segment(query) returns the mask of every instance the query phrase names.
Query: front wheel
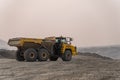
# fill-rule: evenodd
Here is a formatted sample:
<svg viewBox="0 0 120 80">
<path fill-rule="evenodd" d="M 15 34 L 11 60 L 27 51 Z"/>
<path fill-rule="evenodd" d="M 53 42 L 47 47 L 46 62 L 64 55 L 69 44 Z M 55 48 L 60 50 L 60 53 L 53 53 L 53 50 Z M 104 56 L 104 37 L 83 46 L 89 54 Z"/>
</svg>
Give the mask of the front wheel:
<svg viewBox="0 0 120 80">
<path fill-rule="evenodd" d="M 62 60 L 65 61 L 71 61 L 72 57 L 72 54 L 70 50 L 66 50 L 64 54 L 62 56 Z"/>
</svg>

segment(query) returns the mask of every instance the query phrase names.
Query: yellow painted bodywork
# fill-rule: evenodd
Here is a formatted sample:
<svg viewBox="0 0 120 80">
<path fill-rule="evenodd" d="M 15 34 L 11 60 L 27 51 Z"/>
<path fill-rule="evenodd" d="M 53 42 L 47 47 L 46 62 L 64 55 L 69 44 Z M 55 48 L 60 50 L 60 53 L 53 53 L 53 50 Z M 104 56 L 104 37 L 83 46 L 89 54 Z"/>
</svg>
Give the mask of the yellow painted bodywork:
<svg viewBox="0 0 120 80">
<path fill-rule="evenodd" d="M 24 43 L 29 42 L 30 44 L 30 42 L 38 44 L 41 44 L 42 40 L 43 39 L 35 39 L 29 38 L 25 38 L 21 40 L 21 45 L 22 47 Z"/>
<path fill-rule="evenodd" d="M 62 45 L 61 52 L 63 55 L 66 50 L 70 50 L 73 56 L 77 55 L 77 51 L 75 47 L 76 46 L 74 46 L 70 44 L 63 43 Z"/>
<path fill-rule="evenodd" d="M 42 44 L 40 43 L 44 40 L 43 39 L 39 39 L 27 38 L 12 38 L 14 39 L 10 39 L 8 43 L 10 46 L 16 46 L 17 47 L 25 45 L 23 44 L 28 42 L 31 43 Z M 15 43 L 16 41 L 17 43 Z M 17 41 L 18 41 L 19 42 L 17 42 Z"/>
</svg>

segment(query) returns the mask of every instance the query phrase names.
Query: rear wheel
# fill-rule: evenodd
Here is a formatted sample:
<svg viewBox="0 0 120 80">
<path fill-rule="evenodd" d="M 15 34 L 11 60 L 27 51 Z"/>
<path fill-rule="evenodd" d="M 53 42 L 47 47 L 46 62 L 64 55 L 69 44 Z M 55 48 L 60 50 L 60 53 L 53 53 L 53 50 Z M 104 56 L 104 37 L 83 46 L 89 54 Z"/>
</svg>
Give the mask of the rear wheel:
<svg viewBox="0 0 120 80">
<path fill-rule="evenodd" d="M 47 61 L 49 57 L 49 52 L 45 49 L 40 49 L 38 52 L 38 60 L 41 61 Z"/>
<path fill-rule="evenodd" d="M 26 61 L 31 61 L 29 62 L 33 61 L 36 61 L 37 57 L 37 53 L 35 49 L 31 48 L 27 49 L 24 53 L 24 57 Z"/>
<path fill-rule="evenodd" d="M 16 60 L 19 61 L 24 61 L 25 60 L 23 56 L 21 55 L 21 51 L 19 50 L 17 50 L 16 55 Z"/>
<path fill-rule="evenodd" d="M 72 54 L 70 50 L 66 50 L 64 54 L 62 56 L 62 60 L 65 61 L 71 61 L 72 57 Z"/>
<path fill-rule="evenodd" d="M 51 60 L 49 61 L 57 61 L 58 57 L 51 56 L 49 59 Z"/>
</svg>

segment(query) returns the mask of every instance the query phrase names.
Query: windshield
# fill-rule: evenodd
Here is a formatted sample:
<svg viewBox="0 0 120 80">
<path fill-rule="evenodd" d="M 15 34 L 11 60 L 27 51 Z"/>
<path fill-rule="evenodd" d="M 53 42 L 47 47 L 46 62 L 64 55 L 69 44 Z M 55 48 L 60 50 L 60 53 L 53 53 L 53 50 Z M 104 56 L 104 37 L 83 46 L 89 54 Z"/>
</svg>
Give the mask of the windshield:
<svg viewBox="0 0 120 80">
<path fill-rule="evenodd" d="M 66 38 L 56 38 L 56 43 L 67 43 Z"/>
</svg>

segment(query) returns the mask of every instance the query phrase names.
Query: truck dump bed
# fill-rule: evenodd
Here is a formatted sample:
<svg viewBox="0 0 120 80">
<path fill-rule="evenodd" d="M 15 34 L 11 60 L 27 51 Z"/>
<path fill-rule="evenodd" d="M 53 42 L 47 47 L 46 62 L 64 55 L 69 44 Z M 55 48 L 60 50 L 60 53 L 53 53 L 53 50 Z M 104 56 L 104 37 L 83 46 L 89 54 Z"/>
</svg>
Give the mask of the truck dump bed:
<svg viewBox="0 0 120 80">
<path fill-rule="evenodd" d="M 31 43 L 42 44 L 40 43 L 44 40 L 43 39 L 31 38 L 11 38 L 13 39 L 9 39 L 8 44 L 8 45 L 13 46 L 17 46 L 15 47 L 19 46 L 23 46 L 23 44 L 29 42 L 27 43 Z"/>
</svg>

